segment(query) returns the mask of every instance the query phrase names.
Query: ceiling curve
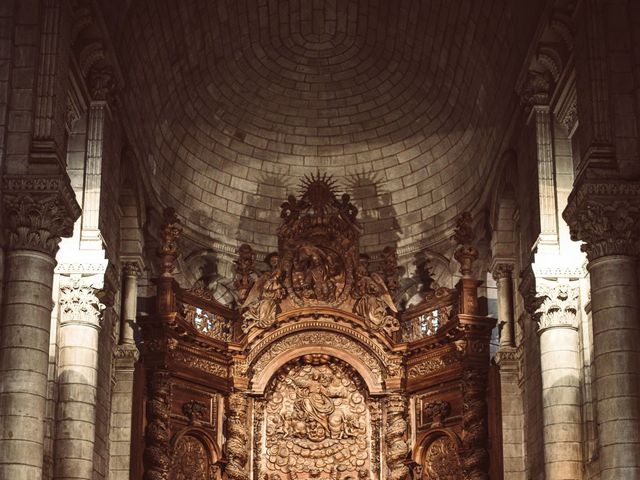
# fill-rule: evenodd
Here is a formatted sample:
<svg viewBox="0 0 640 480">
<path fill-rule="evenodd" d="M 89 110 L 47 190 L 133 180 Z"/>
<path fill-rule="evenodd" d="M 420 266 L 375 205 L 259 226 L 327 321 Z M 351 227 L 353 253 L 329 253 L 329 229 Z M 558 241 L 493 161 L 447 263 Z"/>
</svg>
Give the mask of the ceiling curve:
<svg viewBox="0 0 640 480">
<path fill-rule="evenodd" d="M 190 228 L 230 246 L 247 241 L 263 252 L 276 247 L 276 229 L 280 222 L 279 207 L 289 192 L 296 192 L 303 176 L 319 171 L 333 175 L 341 189 L 350 193 L 359 207 L 364 230 L 362 244 L 372 250 L 390 244 L 407 248 L 436 237 L 459 212 L 473 205 L 481 195 L 516 103 L 514 85 L 536 17 L 527 11 L 513 12 L 507 0 L 443 1 L 399 0 L 217 0 L 150 0 L 131 3 L 118 51 L 127 84 L 124 93 L 124 107 L 152 186 L 161 201 L 175 208 Z"/>
</svg>

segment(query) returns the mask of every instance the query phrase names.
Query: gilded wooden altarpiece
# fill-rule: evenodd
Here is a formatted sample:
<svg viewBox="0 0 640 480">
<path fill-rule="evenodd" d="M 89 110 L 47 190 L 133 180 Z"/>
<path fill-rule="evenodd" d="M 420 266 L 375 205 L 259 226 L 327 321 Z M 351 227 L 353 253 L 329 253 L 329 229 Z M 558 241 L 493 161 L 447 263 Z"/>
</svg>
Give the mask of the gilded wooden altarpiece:
<svg viewBox="0 0 640 480">
<path fill-rule="evenodd" d="M 470 273 L 476 256 L 470 217 L 463 213 L 456 227 L 456 258 L 461 264 L 461 277 L 455 290 L 428 284 L 423 303 L 399 313 L 392 296 L 398 289 L 398 271 L 394 249 L 384 249 L 382 269 L 374 273 L 359 246 L 361 228 L 357 219 L 358 211 L 347 194 L 339 195 L 331 178 L 319 175 L 304 179 L 300 196 L 290 195 L 281 206 L 282 223 L 278 231 L 278 250 L 264 258 L 269 270 L 259 274 L 255 264 L 256 255 L 248 244 L 239 248 L 234 282 L 238 303 L 232 308 L 219 304 L 206 289 L 180 289 L 173 275 L 179 251 L 180 224 L 173 210 L 166 210 L 159 251 L 161 274 L 155 281 L 157 289 L 155 314 L 138 318 L 142 336 L 140 371 L 144 373 L 145 387 L 141 397 L 143 444 L 140 472 L 133 472 L 147 480 L 210 479 L 253 480 L 489 479 L 486 395 L 490 332 L 495 321 L 478 314 L 477 282 Z"/>
</svg>

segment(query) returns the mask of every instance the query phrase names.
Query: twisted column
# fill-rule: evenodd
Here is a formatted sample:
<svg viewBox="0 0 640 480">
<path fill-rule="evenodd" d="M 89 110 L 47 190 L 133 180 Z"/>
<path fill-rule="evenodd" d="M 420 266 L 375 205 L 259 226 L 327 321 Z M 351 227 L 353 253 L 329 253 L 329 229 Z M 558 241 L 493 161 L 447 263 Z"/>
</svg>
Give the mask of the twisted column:
<svg viewBox="0 0 640 480">
<path fill-rule="evenodd" d="M 66 177 L 19 177 L 5 176 L 3 180 L 4 200 L 4 215 L 8 243 L 5 261 L 5 289 L 3 301 L 3 313 L 0 331 L 0 478 L 23 480 L 42 479 L 44 449 L 44 428 L 52 302 L 52 288 L 56 254 L 61 236 L 71 236 L 74 220 L 80 214 Z"/>
<path fill-rule="evenodd" d="M 488 439 L 487 414 L 486 391 L 487 384 L 486 371 L 479 369 L 466 369 L 463 375 L 463 417 L 462 421 L 463 429 L 462 436 L 463 470 L 465 480 L 489 480 L 489 454 L 487 449 Z"/>
<path fill-rule="evenodd" d="M 148 373 L 147 381 L 148 385 L 146 408 L 147 425 L 145 431 L 145 449 L 143 454 L 144 468 L 143 480 L 168 480 L 170 467 L 169 449 L 170 445 L 170 426 L 171 398 L 172 392 L 169 372 L 162 370 L 156 370 Z"/>
<path fill-rule="evenodd" d="M 389 472 L 386 479 L 393 480 L 404 480 L 409 474 L 409 469 L 405 462 L 409 451 L 406 439 L 408 425 L 406 421 L 407 414 L 406 407 L 406 398 L 401 394 L 395 393 L 390 395 L 386 399 L 386 425 L 385 440 L 387 449 L 386 454 L 386 462 Z"/>
<path fill-rule="evenodd" d="M 229 414 L 227 420 L 227 432 L 228 436 L 226 445 L 228 461 L 226 468 L 227 477 L 231 480 L 247 480 L 249 477 L 247 469 L 248 452 L 250 447 L 248 442 L 249 436 L 247 425 L 247 412 L 248 400 L 246 395 L 241 393 L 236 392 L 229 395 L 228 400 L 228 404 Z"/>
</svg>

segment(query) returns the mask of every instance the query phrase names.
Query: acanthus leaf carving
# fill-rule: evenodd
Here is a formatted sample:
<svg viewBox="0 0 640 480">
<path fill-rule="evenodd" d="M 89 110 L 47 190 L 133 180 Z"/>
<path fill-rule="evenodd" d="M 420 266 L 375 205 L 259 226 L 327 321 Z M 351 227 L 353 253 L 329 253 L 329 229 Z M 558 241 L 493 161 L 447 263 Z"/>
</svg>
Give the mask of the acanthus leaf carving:
<svg viewBox="0 0 640 480">
<path fill-rule="evenodd" d="M 72 234 L 74 221 L 80 215 L 80 210 L 70 186 L 63 176 L 51 176 L 47 177 L 33 176 L 15 176 L 5 175 L 3 179 L 4 196 L 3 200 L 9 249 L 19 249 L 36 250 L 54 257 L 57 252 L 61 237 L 68 237 Z"/>
<path fill-rule="evenodd" d="M 96 285 L 96 277 L 83 277 L 75 275 L 71 277 L 62 276 L 60 283 L 60 309 L 61 323 L 66 324 L 73 323 L 84 324 L 99 328 L 102 316 L 102 312 L 106 307 L 99 297 L 99 289 Z"/>
<path fill-rule="evenodd" d="M 576 282 L 569 282 L 557 281 L 555 282 L 538 280 L 537 295 L 542 301 L 536 312 L 536 316 L 539 327 L 539 331 L 554 327 L 568 327 L 578 329 L 578 323 L 577 315 L 580 289 Z"/>
</svg>

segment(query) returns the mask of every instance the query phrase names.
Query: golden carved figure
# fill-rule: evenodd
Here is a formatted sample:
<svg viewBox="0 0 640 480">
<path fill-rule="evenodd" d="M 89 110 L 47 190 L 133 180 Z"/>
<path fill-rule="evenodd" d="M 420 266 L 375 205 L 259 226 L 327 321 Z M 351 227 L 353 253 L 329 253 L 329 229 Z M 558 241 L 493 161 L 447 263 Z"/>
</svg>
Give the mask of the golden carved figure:
<svg viewBox="0 0 640 480">
<path fill-rule="evenodd" d="M 266 258 L 272 270 L 265 273 L 256 281 L 241 308 L 244 310 L 243 316 L 244 320 L 242 328 L 245 333 L 255 326 L 259 328 L 267 328 L 274 324 L 278 310 L 279 302 L 286 296 L 286 291 L 282 283 L 282 278 L 283 272 L 279 264 L 279 259 L 278 255 L 274 253 Z"/>
<path fill-rule="evenodd" d="M 395 331 L 399 330 L 399 321 L 392 315 L 388 314 L 387 308 L 396 314 L 397 309 L 382 277 L 376 273 L 369 274 L 368 269 L 368 255 L 361 255 L 356 274 L 356 282 L 354 292 L 356 299 L 354 307 L 354 312 L 364 318 L 370 328 L 375 331 L 384 331 L 389 334 Z"/>
</svg>

